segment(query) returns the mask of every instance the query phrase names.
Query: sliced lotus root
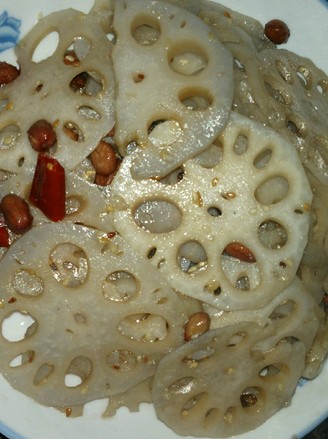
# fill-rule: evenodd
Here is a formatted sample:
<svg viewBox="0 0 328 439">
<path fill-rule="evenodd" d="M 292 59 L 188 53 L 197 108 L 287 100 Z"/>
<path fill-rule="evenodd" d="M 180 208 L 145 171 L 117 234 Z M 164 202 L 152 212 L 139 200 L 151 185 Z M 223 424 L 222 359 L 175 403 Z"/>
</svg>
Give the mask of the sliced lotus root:
<svg viewBox="0 0 328 439">
<path fill-rule="evenodd" d="M 204 310 L 209 314 L 211 322 L 210 328 L 214 329 L 246 321 L 258 323 L 264 327 L 269 326 L 274 329 L 275 333 L 268 341 L 272 344 L 274 339 L 277 342 L 282 338 L 296 339 L 304 344 L 309 352 L 318 330 L 320 322 L 319 316 L 322 314 L 320 309 L 306 290 L 299 279 L 295 276 L 295 280 L 284 290 L 275 297 L 267 305 L 260 309 L 235 311 L 220 311 L 209 305 L 204 304 Z"/>
<path fill-rule="evenodd" d="M 44 119 L 53 124 L 57 137 L 57 142 L 52 148 L 51 153 L 65 168 L 72 169 L 97 146 L 98 142 L 110 131 L 114 124 L 114 94 L 115 84 L 111 56 L 112 45 L 95 19 L 78 11 L 68 10 L 54 13 L 40 20 L 20 43 L 16 50 L 22 74 L 12 83 L 1 88 L 0 93 L 1 110 L 0 135 L 0 151 L 1 169 L 18 172 L 24 167 L 33 166 L 36 160 L 36 153 L 29 143 L 27 131 L 37 120 Z M 46 44 L 49 50 L 43 49 Z"/>
<path fill-rule="evenodd" d="M 121 394 L 114 395 L 109 398 L 109 402 L 107 407 L 104 413 L 103 412 L 103 417 L 111 417 L 115 415 L 117 411 L 120 407 L 127 407 L 130 412 L 138 412 L 141 403 L 152 403 L 152 394 L 151 390 L 152 382 L 152 378 L 148 378 L 148 379 L 139 383 L 135 386 L 125 392 Z"/>
<path fill-rule="evenodd" d="M 214 36 L 209 27 L 196 16 L 174 5 L 158 1 L 124 1 L 116 3 L 113 25 L 117 39 L 113 55 L 113 59 L 117 84 L 115 139 L 122 155 L 126 154 L 128 145 L 135 141 L 139 147 L 133 163 L 133 172 L 136 177 L 141 178 L 164 176 L 188 159 L 206 148 L 223 129 L 229 117 L 233 96 L 232 57 Z"/>
<path fill-rule="evenodd" d="M 72 172 L 68 172 L 65 177 L 66 183 L 66 215 L 63 220 L 82 224 L 88 226 L 97 228 L 101 230 L 114 231 L 112 215 L 107 206 L 107 201 L 104 195 L 99 191 L 98 187 L 88 182 L 84 179 Z M 28 171 L 23 174 L 20 174 L 7 179 L 0 187 L 0 201 L 5 194 L 13 193 L 27 200 L 33 177 L 33 172 Z M 29 203 L 32 215 L 34 219 L 34 224 L 39 224 L 45 222 L 49 222 L 49 219 L 37 208 L 33 204 Z"/>
<path fill-rule="evenodd" d="M 292 141 L 298 147 L 303 164 L 321 181 L 327 184 L 328 180 L 328 132 L 326 118 L 328 111 L 328 76 L 309 60 L 286 50 L 267 50 L 259 53 L 260 67 L 264 85 L 267 91 L 267 96 L 265 100 L 259 99 L 258 103 L 272 126 Z M 254 95 L 256 100 L 256 89 L 261 88 L 257 83 L 253 83 Z"/>
<path fill-rule="evenodd" d="M 27 233 L 10 247 L 1 262 L 0 268 L 2 282 L 0 316 L 1 325 L 0 346 L 1 350 L 0 367 L 1 372 L 11 385 L 44 405 L 60 407 L 68 407 L 122 392 L 153 375 L 159 358 L 183 341 L 183 326 L 188 317 L 184 304 L 145 260 L 141 258 L 118 236 L 112 237 L 92 229 L 70 223 L 55 224 L 47 222 Z"/>
<path fill-rule="evenodd" d="M 326 319 L 320 327 L 315 339 L 311 350 L 308 354 L 306 358 L 306 366 L 303 375 L 305 378 L 312 379 L 318 375 L 322 369 L 324 365 L 328 355 L 328 323 Z"/>
<path fill-rule="evenodd" d="M 283 340 L 267 352 L 261 354 L 256 348 L 256 344 L 266 336 L 262 327 L 251 323 L 242 323 L 210 331 L 196 339 L 178 348 L 162 359 L 155 374 L 153 386 L 153 400 L 157 416 L 180 435 L 190 435 L 198 437 L 230 437 L 256 428 L 276 412 L 289 404 L 294 392 L 304 366 L 305 349 L 303 344 L 299 342 L 293 344 Z"/>
<path fill-rule="evenodd" d="M 207 153 L 187 162 L 179 171 L 171 183 L 169 179 L 156 181 L 152 179 L 139 181 L 133 179 L 131 173 L 133 155 L 125 158 L 112 184 L 113 205 L 115 226 L 125 239 L 165 275 L 166 279 L 175 289 L 195 298 L 226 310 L 251 309 L 264 306 L 293 280 L 306 244 L 309 224 L 309 210 L 312 196 L 308 182 L 296 151 L 293 147 L 272 130 L 234 113 L 228 125 Z"/>
</svg>

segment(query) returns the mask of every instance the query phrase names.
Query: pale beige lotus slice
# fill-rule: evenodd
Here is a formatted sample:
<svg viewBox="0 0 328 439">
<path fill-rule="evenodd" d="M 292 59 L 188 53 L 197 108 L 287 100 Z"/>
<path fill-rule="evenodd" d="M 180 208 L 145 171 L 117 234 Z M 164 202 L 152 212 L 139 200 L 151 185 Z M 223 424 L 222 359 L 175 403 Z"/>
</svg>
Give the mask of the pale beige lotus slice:
<svg viewBox="0 0 328 439">
<path fill-rule="evenodd" d="M 73 172 L 69 172 L 65 174 L 66 194 L 66 214 L 63 220 L 78 223 L 110 232 L 115 230 L 113 222 L 112 214 L 108 209 L 108 204 L 106 198 L 100 191 L 96 185 L 90 183 Z M 12 193 L 21 197 L 27 199 L 33 179 L 33 171 L 26 170 L 23 174 L 12 176 L 0 185 L 0 199 L 7 194 Z M 36 225 L 50 221 L 42 212 L 42 211 L 30 203 L 29 206 L 34 220 L 33 224 Z"/>
<path fill-rule="evenodd" d="M 308 182 L 295 148 L 272 130 L 233 112 L 230 122 L 224 132 L 207 153 L 185 163 L 173 181 L 165 180 L 156 181 L 151 179 L 139 181 L 132 177 L 133 155 L 125 159 L 112 185 L 112 201 L 115 225 L 124 238 L 157 268 L 174 288 L 190 296 L 213 305 L 223 310 L 250 309 L 262 307 L 268 303 L 294 279 L 307 239 L 310 218 L 309 213 L 312 196 Z M 245 256 L 226 250 L 236 245 Z"/>
<path fill-rule="evenodd" d="M 183 341 L 183 326 L 189 315 L 183 303 L 152 267 L 129 247 L 120 236 L 111 237 L 94 229 L 71 223 L 54 224 L 47 223 L 33 229 L 12 245 L 1 262 L 0 269 L 2 284 L 0 295 L 1 356 L 0 361 L 0 371 L 13 387 L 45 405 L 59 407 L 69 407 L 125 391 L 153 375 L 160 358 Z"/>
<path fill-rule="evenodd" d="M 254 429 L 279 410 L 289 405 L 304 367 L 305 347 L 301 342 L 291 343 L 283 340 L 266 352 L 257 351 L 256 345 L 268 335 L 261 326 L 249 322 L 228 326 L 210 331 L 194 340 L 178 348 L 162 359 L 155 374 L 153 388 L 153 400 L 157 416 L 178 434 L 199 437 L 231 437 Z"/>
<path fill-rule="evenodd" d="M 211 321 L 211 329 L 222 327 L 242 322 L 254 322 L 260 325 L 264 328 L 271 327 L 275 332 L 272 338 L 267 339 L 269 343 L 277 342 L 282 338 L 296 339 L 305 344 L 308 353 L 310 351 L 323 317 L 323 312 L 315 302 L 314 300 L 304 287 L 297 276 L 294 280 L 285 290 L 275 296 L 272 301 L 262 308 L 250 310 L 232 311 L 220 311 L 209 305 L 204 304 L 204 310 L 209 314 Z"/>
<path fill-rule="evenodd" d="M 116 2 L 113 24 L 116 41 L 113 57 L 117 86 L 115 138 L 122 155 L 126 154 L 129 144 L 136 143 L 139 147 L 133 163 L 133 173 L 138 178 L 155 177 L 164 176 L 188 159 L 206 148 L 223 129 L 228 119 L 232 102 L 234 89 L 232 73 L 232 57 L 215 36 L 209 27 L 195 15 L 174 5 L 159 1 L 137 1 L 124 0 Z"/>
<path fill-rule="evenodd" d="M 253 82 L 254 97 L 257 101 L 257 90 L 266 89 L 267 93 L 266 99 L 259 99 L 258 103 L 262 111 L 266 116 L 271 126 L 281 133 L 287 138 L 291 139 L 298 149 L 303 163 L 321 182 L 327 185 L 328 181 L 328 131 L 326 122 L 328 110 L 328 99 L 327 95 L 328 85 L 328 76 L 310 60 L 286 50 L 265 50 L 259 54 L 258 58 L 260 62 L 260 72 L 262 76 L 262 85 Z"/>
<path fill-rule="evenodd" d="M 114 416 L 120 407 L 127 407 L 130 412 L 138 412 L 141 403 L 152 403 L 152 394 L 151 390 L 152 384 L 152 376 L 146 380 L 139 383 L 122 394 L 112 395 L 109 399 L 108 405 L 103 415 L 105 418 Z"/>
<path fill-rule="evenodd" d="M 57 136 L 57 143 L 51 151 L 53 155 L 65 168 L 72 169 L 97 146 L 98 142 L 110 131 L 114 124 L 114 99 L 115 81 L 111 58 L 112 46 L 101 26 L 92 15 L 88 16 L 78 11 L 69 9 L 54 13 L 40 20 L 18 45 L 16 51 L 21 74 L 13 83 L 1 88 L 0 93 L 1 110 L 0 135 L 0 168 L 14 172 L 19 172 L 29 166 L 34 166 L 36 154 L 29 144 L 27 132 L 31 125 L 38 120 L 45 119 L 54 126 Z M 84 93 L 75 92 L 69 84 L 78 74 L 89 74 L 86 88 Z M 74 49 L 78 57 L 78 65 L 66 65 L 64 61 L 65 51 Z M 76 141 L 65 133 L 65 126 L 73 130 L 78 135 Z"/>
</svg>

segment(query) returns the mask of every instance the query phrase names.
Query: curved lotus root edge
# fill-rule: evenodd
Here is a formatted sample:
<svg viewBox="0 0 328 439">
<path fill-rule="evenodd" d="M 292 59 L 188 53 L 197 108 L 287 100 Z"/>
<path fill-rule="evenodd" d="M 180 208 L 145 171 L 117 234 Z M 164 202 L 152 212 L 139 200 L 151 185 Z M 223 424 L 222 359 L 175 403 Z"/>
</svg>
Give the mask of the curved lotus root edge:
<svg viewBox="0 0 328 439">
<path fill-rule="evenodd" d="M 91 184 L 84 179 L 80 177 L 73 172 L 68 172 L 65 177 L 66 191 L 66 215 L 62 221 L 68 221 L 78 223 L 110 232 L 115 231 L 114 227 L 112 215 L 107 206 L 107 201 L 96 185 Z M 0 185 L 0 200 L 5 194 L 14 193 L 24 199 L 29 192 L 34 173 L 28 170 L 24 174 L 20 174 L 12 176 L 6 180 L 6 182 Z M 34 219 L 33 224 L 34 225 L 50 221 L 40 210 L 30 203 L 29 206 Z"/>
<path fill-rule="evenodd" d="M 286 50 L 266 50 L 258 54 L 258 62 L 259 74 L 254 75 L 254 63 L 244 67 L 252 69 L 248 75 L 253 99 L 266 117 L 268 123 L 298 148 L 302 162 L 322 183 L 327 184 L 328 180 L 328 133 L 325 116 L 328 110 L 328 100 L 327 96 L 328 86 L 328 78 L 326 74 L 308 59 Z"/>
<path fill-rule="evenodd" d="M 275 328 L 276 334 L 268 340 L 271 343 L 278 343 L 279 339 L 284 338 L 296 339 L 305 344 L 308 353 L 311 348 L 319 327 L 323 312 L 322 311 L 304 287 L 298 277 L 295 277 L 291 284 L 284 290 L 275 296 L 272 301 L 260 309 L 225 312 L 219 311 L 216 308 L 206 304 L 203 305 L 204 310 L 209 314 L 211 321 L 210 329 L 214 329 L 242 322 L 253 322 L 261 325 L 265 327 Z"/>
<path fill-rule="evenodd" d="M 115 140 L 122 155 L 125 155 L 128 144 L 134 141 L 140 146 L 134 160 L 133 171 L 137 178 L 159 177 L 167 174 L 185 161 L 206 148 L 223 129 L 228 119 L 233 98 L 233 89 L 232 58 L 206 25 L 199 18 L 185 10 L 160 1 L 149 2 L 145 1 L 124 1 L 116 3 L 113 25 L 117 40 L 113 53 L 113 59 L 117 85 Z M 186 53 L 195 53 L 204 63 L 200 70 L 188 75 L 172 65 L 172 60 Z M 152 44 L 139 43 L 134 36 L 134 29 L 141 29 L 143 25 L 148 25 L 158 33 L 158 39 Z M 205 109 L 192 110 L 184 102 L 187 98 L 200 98 L 206 102 Z M 149 131 L 157 121 L 168 123 L 166 129 L 155 127 L 150 136 Z"/>
<path fill-rule="evenodd" d="M 293 280 L 306 242 L 309 223 L 309 211 L 312 195 L 305 175 L 296 151 L 275 132 L 235 113 L 219 140 L 223 152 L 221 161 L 211 168 L 204 168 L 191 159 L 183 167 L 184 176 L 178 183 L 169 185 L 153 180 L 136 181 L 130 176 L 131 157 L 125 158 L 112 185 L 112 200 L 115 226 L 126 240 L 163 273 L 172 287 L 185 294 L 223 309 L 250 309 L 264 306 Z M 171 223 L 167 215 L 166 233 L 151 233 L 147 228 L 147 223 L 136 224 L 135 213 L 140 207 L 157 201 L 164 202 L 177 213 L 180 223 Z M 259 228 L 271 221 L 281 226 L 286 231 L 287 241 L 273 249 L 259 238 Z M 282 193 L 274 204 L 258 202 L 255 194 L 260 188 L 267 187 L 274 194 L 280 176 L 288 185 L 288 191 Z M 203 255 L 186 269 L 181 264 L 183 246 L 187 243 L 196 243 L 203 251 Z M 239 243 L 251 251 L 254 258 L 252 263 L 245 262 L 237 255 L 227 255 L 225 251 L 228 245 Z M 247 149 L 242 153 L 237 153 L 235 146 L 240 138 L 247 139 Z M 265 165 L 253 165 L 270 150 L 271 157 Z M 238 287 L 238 281 L 246 277 L 249 284 L 245 292 Z M 167 214 L 164 210 L 154 222 Z M 218 213 L 214 216 L 211 209 Z"/>
<path fill-rule="evenodd" d="M 170 288 L 158 277 L 158 273 L 133 251 L 118 235 L 112 238 L 92 229 L 68 223 L 56 224 L 48 223 L 35 228 L 26 234 L 9 249 L 0 265 L 2 282 L 0 315 L 2 332 L 0 336 L 1 349 L 0 370 L 11 385 L 44 405 L 61 407 L 84 403 L 99 398 L 123 392 L 152 375 L 160 358 L 183 341 L 183 326 L 188 317 L 184 304 Z M 26 330 L 24 338 L 13 341 L 6 332 L 7 319 L 19 312 L 34 321 Z M 120 301 L 116 294 L 117 274 L 130 274 L 133 281 L 133 289 L 127 290 L 125 301 L 122 293 Z M 76 271 L 84 267 L 84 274 L 74 288 L 61 274 Z M 78 385 L 67 383 L 66 379 L 69 374 L 81 379 Z M 108 275 L 114 276 L 114 285 L 108 285 Z M 73 248 L 67 249 L 67 243 L 73 244 Z"/>
<path fill-rule="evenodd" d="M 21 74 L 13 83 L 0 89 L 0 101 L 8 101 L 1 114 L 0 132 L 11 127 L 18 132 L 10 147 L 0 149 L 1 167 L 5 170 L 18 173 L 27 167 L 34 167 L 36 155 L 29 142 L 27 132 L 31 125 L 39 119 L 45 119 L 54 126 L 57 136 L 57 143 L 53 148 L 53 156 L 66 168 L 71 170 L 96 147 L 99 141 L 110 131 L 114 124 L 114 94 L 115 84 L 111 57 L 112 45 L 96 20 L 80 12 L 69 9 L 51 14 L 38 22 L 16 48 L 18 62 L 21 67 Z M 101 90 L 94 96 L 74 92 L 70 86 L 72 80 L 78 75 L 85 72 L 101 79 Z M 87 54 L 75 65 L 65 65 L 64 60 L 65 53 L 77 39 L 83 39 L 89 45 Z M 38 62 L 33 61 L 33 55 L 42 42 L 55 31 L 58 35 L 58 44 L 51 56 Z M 64 128 L 67 123 L 80 133 L 78 140 L 72 140 L 65 132 Z M 91 108 L 89 117 L 82 116 L 79 111 L 84 108 Z"/>
<path fill-rule="evenodd" d="M 163 358 L 159 365 L 154 378 L 153 391 L 153 400 L 157 416 L 179 434 L 209 437 L 229 437 L 254 429 L 280 409 L 288 405 L 294 392 L 304 366 L 305 348 L 301 342 L 293 343 L 283 340 L 266 352 L 258 351 L 256 345 L 268 335 L 261 326 L 251 323 L 240 323 L 211 331 L 177 349 Z"/>
</svg>

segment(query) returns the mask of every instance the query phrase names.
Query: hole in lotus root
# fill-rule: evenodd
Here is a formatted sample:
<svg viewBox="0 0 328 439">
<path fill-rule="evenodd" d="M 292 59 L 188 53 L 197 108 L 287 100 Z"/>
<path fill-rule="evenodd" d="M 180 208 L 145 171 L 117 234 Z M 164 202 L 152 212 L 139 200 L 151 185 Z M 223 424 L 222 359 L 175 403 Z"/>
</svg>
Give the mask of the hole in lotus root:
<svg viewBox="0 0 328 439">
<path fill-rule="evenodd" d="M 236 155 L 240 155 L 244 154 L 248 150 L 248 146 L 249 144 L 247 135 L 243 134 L 239 134 L 236 139 L 233 149 L 233 150 Z"/>
<path fill-rule="evenodd" d="M 289 183 L 287 179 L 281 176 L 276 176 L 269 179 L 265 181 L 256 189 L 255 193 L 255 197 L 257 201 L 261 204 L 265 206 L 276 204 L 283 200 L 287 196 L 289 189 Z"/>
<path fill-rule="evenodd" d="M 204 168 L 213 168 L 215 167 L 222 161 L 223 157 L 223 149 L 222 144 L 218 141 L 220 140 L 215 140 L 213 144 L 208 148 L 199 154 L 194 157 L 194 161 Z M 215 186 L 216 185 L 213 181 L 213 185 Z"/>
<path fill-rule="evenodd" d="M 293 75 L 289 67 L 281 61 L 280 60 L 276 60 L 275 62 L 275 66 L 279 74 L 284 81 L 289 84 L 293 84 Z"/>
<path fill-rule="evenodd" d="M 227 347 L 235 347 L 239 346 L 243 343 L 245 343 L 248 338 L 248 334 L 245 332 L 238 332 L 231 336 L 227 343 Z"/>
<path fill-rule="evenodd" d="M 140 72 L 135 72 L 134 74 L 133 72 L 132 78 L 134 82 L 134 83 L 138 84 L 136 83 L 141 83 L 145 78 L 145 74 Z"/>
<path fill-rule="evenodd" d="M 184 176 L 184 169 L 180 167 L 168 174 L 164 177 L 158 180 L 158 182 L 167 185 L 173 185 L 178 183 L 183 180 Z"/>
<path fill-rule="evenodd" d="M 168 325 L 164 317 L 147 313 L 142 313 L 138 314 L 134 314 L 124 318 L 119 324 L 117 330 L 123 335 L 128 338 L 132 340 L 145 342 L 150 343 L 163 340 L 167 337 L 168 333 Z"/>
<path fill-rule="evenodd" d="M 64 381 L 66 387 L 76 387 L 82 384 L 87 380 L 90 375 L 92 371 L 92 363 L 90 359 L 84 356 L 78 356 L 73 359 L 68 367 L 66 372 Z"/>
<path fill-rule="evenodd" d="M 87 257 L 82 248 L 70 243 L 63 243 L 56 246 L 51 252 L 49 256 L 49 265 L 55 279 L 65 287 L 74 288 L 83 284 L 87 278 L 89 267 Z"/>
<path fill-rule="evenodd" d="M 328 81 L 323 79 L 319 81 L 318 81 L 317 85 L 317 89 L 319 93 L 325 95 L 328 91 Z"/>
<path fill-rule="evenodd" d="M 89 72 L 83 71 L 77 75 L 71 80 L 70 85 L 71 90 L 78 94 L 82 95 L 95 96 L 99 95 L 103 89 L 103 78 L 98 74 L 94 72 Z"/>
<path fill-rule="evenodd" d="M 84 202 L 82 198 L 76 195 L 72 195 L 74 196 L 68 196 L 65 201 L 65 212 L 66 216 L 68 216 L 76 214 L 82 210 L 84 205 Z"/>
<path fill-rule="evenodd" d="M 137 363 L 137 360 L 135 356 L 131 351 L 125 350 L 117 349 L 108 354 L 106 358 L 106 364 L 110 367 L 116 370 L 118 370 L 122 372 L 128 372 L 132 370 L 136 367 Z"/>
<path fill-rule="evenodd" d="M 307 129 L 305 124 L 302 120 L 298 118 L 296 114 L 293 114 L 286 117 L 286 125 L 290 132 L 300 138 L 305 138 L 307 135 Z"/>
<path fill-rule="evenodd" d="M 255 167 L 258 169 L 264 169 L 269 163 L 272 157 L 272 149 L 268 148 L 265 148 L 264 150 L 259 153 L 256 157 L 253 162 L 254 167 Z"/>
<path fill-rule="evenodd" d="M 168 233 L 178 228 L 181 222 L 181 212 L 175 205 L 168 201 L 160 200 L 154 200 L 150 201 L 146 201 L 142 203 L 135 209 L 133 217 L 138 226 L 151 233 Z"/>
<path fill-rule="evenodd" d="M 38 369 L 34 377 L 33 384 L 38 386 L 39 385 L 44 385 L 53 372 L 54 372 L 55 368 L 53 364 L 45 363 L 38 368 Z"/>
<path fill-rule="evenodd" d="M 297 343 L 299 343 L 300 340 L 297 337 L 293 336 L 288 336 L 284 338 L 279 341 L 279 343 L 287 343 L 291 345 L 293 345 Z"/>
<path fill-rule="evenodd" d="M 244 72 L 245 72 L 245 67 L 243 63 L 237 58 L 234 58 L 234 67 L 238 69 L 239 71 Z"/>
<path fill-rule="evenodd" d="M 160 25 L 158 21 L 152 17 L 143 15 L 142 16 L 136 17 L 131 25 L 131 34 L 137 43 L 143 46 L 148 46 L 153 44 L 157 42 L 160 37 L 161 33 Z"/>
<path fill-rule="evenodd" d="M 262 390 L 258 387 L 247 387 L 249 388 L 245 388 L 241 394 L 240 399 L 241 404 L 243 408 L 249 408 L 253 407 L 257 405 L 263 405 L 263 399 L 264 395 Z"/>
<path fill-rule="evenodd" d="M 35 357 L 35 352 L 32 350 L 28 350 L 25 352 L 20 354 L 14 358 L 13 358 L 9 364 L 10 367 L 14 368 L 22 366 L 26 364 L 32 363 Z"/>
<path fill-rule="evenodd" d="M 246 274 L 244 275 L 240 275 L 236 282 L 236 287 L 238 290 L 245 291 L 249 291 L 250 289 L 250 281 L 247 275 Z"/>
<path fill-rule="evenodd" d="M 2 334 L 5 339 L 10 342 L 17 342 L 22 340 L 33 335 L 37 327 L 37 322 L 29 313 L 16 311 L 2 321 Z"/>
<path fill-rule="evenodd" d="M 282 225 L 277 222 L 273 220 L 266 220 L 259 226 L 258 231 L 258 236 L 261 243 L 264 247 L 270 249 L 274 250 L 279 249 L 285 246 L 287 242 L 288 238 L 287 231 Z"/>
<path fill-rule="evenodd" d="M 250 291 L 254 289 L 259 285 L 261 278 L 261 274 L 254 255 L 251 250 L 239 243 L 233 243 L 228 245 L 221 255 L 221 263 L 222 269 L 227 279 L 230 283 L 232 287 L 234 287 L 240 291 Z"/>
<path fill-rule="evenodd" d="M 195 378 L 191 376 L 189 377 L 185 377 L 178 380 L 172 384 L 167 389 L 169 393 L 176 394 L 182 394 L 182 395 L 190 393 L 195 387 L 197 383 Z"/>
<path fill-rule="evenodd" d="M 157 248 L 155 247 L 153 247 L 148 251 L 147 256 L 148 259 L 152 259 L 155 255 L 157 251 Z"/>
<path fill-rule="evenodd" d="M 187 365 L 192 369 L 198 366 L 198 364 L 204 361 L 206 361 L 210 358 L 215 354 L 215 350 L 211 348 L 208 345 L 208 347 L 195 351 L 187 356 L 183 358 L 182 362 Z"/>
<path fill-rule="evenodd" d="M 173 144 L 179 140 L 183 133 L 183 131 L 178 122 L 174 120 L 170 120 L 156 119 L 150 123 L 148 131 L 149 133 L 149 139 L 152 144 L 159 148 L 162 147 L 166 147 Z"/>
<path fill-rule="evenodd" d="M 220 208 L 213 206 L 212 206 L 207 209 L 208 214 L 213 217 L 220 217 L 222 214 L 222 210 Z"/>
<path fill-rule="evenodd" d="M 304 66 L 299 66 L 296 73 L 299 80 L 301 84 L 306 90 L 310 90 L 312 87 L 312 75 L 310 70 Z"/>
<path fill-rule="evenodd" d="M 44 289 L 44 285 L 42 280 L 33 270 L 27 269 L 21 269 L 17 271 L 12 275 L 11 282 L 12 286 L 17 293 L 23 295 L 23 296 L 34 297 L 38 296 L 43 293 Z"/>
<path fill-rule="evenodd" d="M 105 298 L 117 302 L 125 302 L 133 299 L 137 294 L 139 290 L 139 286 L 138 283 L 133 275 L 125 271 L 117 271 L 112 273 L 103 281 L 102 286 L 102 291 Z"/>
<path fill-rule="evenodd" d="M 180 246 L 177 256 L 177 261 L 182 271 L 189 274 L 193 274 L 201 270 L 201 271 L 207 268 L 208 260 L 206 252 L 203 246 L 199 242 L 195 241 L 189 241 Z"/>
<path fill-rule="evenodd" d="M 200 409 L 200 405 L 201 406 L 205 403 L 208 398 L 208 397 L 207 393 L 203 392 L 198 394 L 197 394 L 190 398 L 184 405 L 181 411 L 181 416 L 183 417 L 190 416 L 194 415 L 192 414 L 196 409 L 196 411 Z"/>
<path fill-rule="evenodd" d="M 68 122 L 63 125 L 63 130 L 65 134 L 69 139 L 74 141 L 76 142 L 80 142 L 84 141 L 84 136 L 82 132 L 77 125 L 71 122 Z"/>
<path fill-rule="evenodd" d="M 280 84 L 276 82 L 274 78 L 268 78 L 265 84 L 266 89 L 270 96 L 278 102 L 287 105 L 291 105 L 292 101 L 292 99 L 288 91 L 281 88 Z"/>
<path fill-rule="evenodd" d="M 41 40 L 37 41 L 32 55 L 32 62 L 38 63 L 52 56 L 55 52 L 58 46 L 59 40 L 59 35 L 57 31 L 52 31 L 43 37 Z"/>
<path fill-rule="evenodd" d="M 270 364 L 261 369 L 259 373 L 259 376 L 265 379 L 269 379 L 278 375 L 283 371 L 285 371 L 287 370 L 287 366 L 282 364 Z"/>
<path fill-rule="evenodd" d="M 0 151 L 3 150 L 7 150 L 14 147 L 17 143 L 19 139 L 21 134 L 20 130 L 18 126 L 13 124 L 10 124 L 6 126 L 0 131 Z"/>
<path fill-rule="evenodd" d="M 8 108 L 9 103 L 9 99 L 7 98 L 2 98 L 4 99 L 0 99 L 0 113 Z"/>
<path fill-rule="evenodd" d="M 88 56 L 90 52 L 92 47 L 92 43 L 88 38 L 79 36 L 81 37 L 76 37 L 66 50 L 63 59 L 64 64 L 69 66 L 76 67 L 80 66 L 80 61 Z"/>
<path fill-rule="evenodd" d="M 182 90 L 179 94 L 179 99 L 182 104 L 190 111 L 206 111 L 212 104 L 212 97 L 208 91 L 200 88 L 195 89 L 187 88 L 189 89 Z"/>
<path fill-rule="evenodd" d="M 168 59 L 169 65 L 174 72 L 184 75 L 189 76 L 196 75 L 203 71 L 207 67 L 208 63 L 207 56 L 202 49 L 196 47 L 194 41 L 191 46 L 189 42 L 183 43 L 179 41 L 179 46 L 171 48 L 168 55 Z"/>
<path fill-rule="evenodd" d="M 294 301 L 288 300 L 287 302 L 283 303 L 276 307 L 272 313 L 270 315 L 268 319 L 272 321 L 278 321 L 283 319 L 293 314 L 296 309 L 296 305 Z"/>
<path fill-rule="evenodd" d="M 78 114 L 82 119 L 89 120 L 100 120 L 102 115 L 93 108 L 89 106 L 82 106 L 77 109 Z"/>
</svg>

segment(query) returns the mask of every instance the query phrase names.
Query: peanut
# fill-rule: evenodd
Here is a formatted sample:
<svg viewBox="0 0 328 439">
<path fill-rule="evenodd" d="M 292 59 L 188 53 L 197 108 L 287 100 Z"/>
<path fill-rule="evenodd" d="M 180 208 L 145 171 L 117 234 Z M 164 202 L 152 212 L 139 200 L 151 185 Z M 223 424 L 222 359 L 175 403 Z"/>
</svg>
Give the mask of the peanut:
<svg viewBox="0 0 328 439">
<path fill-rule="evenodd" d="M 69 65 L 74 67 L 78 67 L 80 64 L 80 62 L 74 50 L 69 50 L 65 53 L 64 58 L 64 63 L 65 65 Z"/>
<path fill-rule="evenodd" d="M 192 315 L 189 319 L 185 327 L 184 336 L 185 341 L 189 341 L 193 338 L 197 337 L 208 331 L 210 327 L 210 319 L 209 315 L 205 312 L 197 312 Z"/>
<path fill-rule="evenodd" d="M 14 66 L 3 61 L 1 62 L 0 63 L 0 86 L 8 84 L 12 82 L 20 75 L 20 71 Z"/>
<path fill-rule="evenodd" d="M 106 142 L 102 140 L 99 143 L 96 149 L 91 153 L 90 158 L 92 164 L 95 169 L 97 174 L 104 176 L 108 176 L 112 174 L 116 171 L 117 167 L 117 159 L 116 154 L 114 149 L 111 145 Z"/>
<path fill-rule="evenodd" d="M 287 25 L 282 21 L 278 19 L 274 19 L 270 21 L 265 25 L 264 32 L 267 38 L 274 43 L 279 45 L 280 44 L 286 43 L 290 35 L 290 31 Z"/>
<path fill-rule="evenodd" d="M 43 119 L 37 121 L 29 128 L 28 133 L 28 137 L 31 145 L 34 150 L 38 152 L 44 152 L 50 149 L 57 141 L 57 136 L 55 131 L 52 125 L 47 121 Z"/>
<path fill-rule="evenodd" d="M 224 252 L 226 254 L 240 260 L 241 261 L 249 263 L 255 263 L 256 259 L 254 255 L 249 248 L 240 243 L 236 242 L 232 242 L 225 247 Z"/>
<path fill-rule="evenodd" d="M 0 204 L 0 207 L 2 211 L 5 223 L 12 232 L 16 234 L 22 234 L 29 230 L 32 226 L 33 220 L 28 203 L 22 198 L 15 194 L 8 194 L 4 196 Z"/>
</svg>

